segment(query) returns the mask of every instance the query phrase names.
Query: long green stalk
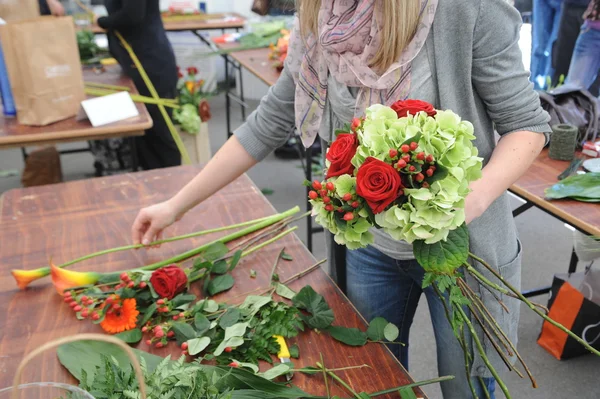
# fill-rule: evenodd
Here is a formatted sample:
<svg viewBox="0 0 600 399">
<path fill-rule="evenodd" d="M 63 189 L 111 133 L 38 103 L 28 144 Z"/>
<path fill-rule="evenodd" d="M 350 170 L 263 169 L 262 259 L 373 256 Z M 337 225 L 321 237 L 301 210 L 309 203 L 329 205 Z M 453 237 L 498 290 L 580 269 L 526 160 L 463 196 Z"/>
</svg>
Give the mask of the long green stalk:
<svg viewBox="0 0 600 399">
<path fill-rule="evenodd" d="M 136 94 L 130 94 L 131 99 L 135 102 L 148 104 L 161 105 L 172 108 L 180 108 L 180 106 L 177 102 L 166 99 L 156 99 Z M 108 90 L 100 89 L 92 87 L 86 87 L 84 90 L 86 94 L 94 96 L 105 96 L 117 93 L 117 91 Z"/>
<path fill-rule="evenodd" d="M 388 389 L 368 394 L 372 397 L 393 393 L 397 393 L 400 388 L 415 388 L 436 383 L 439 383 L 452 380 L 456 377 L 453 376 L 443 376 L 445 377 L 440 377 L 432 379 L 420 381 L 402 386 Z"/>
<path fill-rule="evenodd" d="M 122 86 L 106 84 L 98 82 L 95 82 L 85 81 L 83 86 L 99 88 L 110 90 L 121 91 L 131 91 L 131 88 L 126 86 Z"/>
<path fill-rule="evenodd" d="M 178 263 L 197 255 L 204 251 L 212 245 L 220 242 L 224 244 L 271 225 L 296 213 L 299 211 L 299 207 L 297 206 L 280 214 L 274 215 L 256 224 L 225 236 L 168 259 L 138 268 L 134 269 L 147 271 L 151 271 L 170 264 Z M 103 274 L 98 282 L 103 283 L 110 282 L 118 280 L 119 276 L 122 272 L 127 272 L 127 270 L 116 272 Z"/>
<path fill-rule="evenodd" d="M 507 287 L 511 291 L 535 313 L 551 324 L 567 334 L 581 344 L 591 352 L 600 357 L 600 352 L 594 348 L 581 338 L 561 324 L 555 321 L 542 312 L 538 310 L 536 306 L 523 295 L 520 291 L 515 288 L 503 278 L 503 276 L 494 269 L 486 262 L 482 259 L 470 253 L 468 255 L 483 265 L 487 269 Z M 493 288 L 496 288 L 496 284 L 491 283 Z M 474 268 L 469 265 L 470 269 L 474 270 Z"/>
<path fill-rule="evenodd" d="M 153 98 L 158 99 L 160 98 L 154 86 L 145 71 L 141 63 L 131 47 L 121 34 L 115 30 L 115 34 L 130 56 Z M 162 104 L 157 104 L 158 107 L 168 127 L 179 150 L 184 164 L 192 164 L 184 144 L 165 108 Z"/>
</svg>

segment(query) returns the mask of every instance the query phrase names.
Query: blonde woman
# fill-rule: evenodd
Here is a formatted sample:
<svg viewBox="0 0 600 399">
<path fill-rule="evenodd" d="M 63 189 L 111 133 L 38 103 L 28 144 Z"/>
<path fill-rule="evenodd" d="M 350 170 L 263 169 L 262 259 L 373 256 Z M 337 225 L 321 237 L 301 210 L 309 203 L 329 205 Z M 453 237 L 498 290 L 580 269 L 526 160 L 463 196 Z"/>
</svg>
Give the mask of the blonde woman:
<svg viewBox="0 0 600 399">
<path fill-rule="evenodd" d="M 362 115 L 371 103 L 390 104 L 400 99 L 413 98 L 430 102 L 440 109 L 450 108 L 475 125 L 476 145 L 486 161 L 482 179 L 473 183 L 465 205 L 471 237 L 471 249 L 495 266 L 509 281 L 518 286 L 520 282 L 521 251 L 506 191 L 526 170 L 544 146 L 549 117 L 543 110 L 524 69 L 518 44 L 520 23 L 519 13 L 505 0 L 302 0 L 285 67 L 280 78 L 263 99 L 259 107 L 195 178 L 170 200 L 141 210 L 132 228 L 133 241 L 147 244 L 161 235 L 164 229 L 191 209 L 253 166 L 285 141 L 294 125 L 300 132 L 306 147 L 318 137 L 331 143 L 334 130 L 353 117 Z M 472 397 L 466 374 L 463 354 L 444 315 L 442 303 L 429 289 L 421 290 L 423 271 L 413 259 L 411 247 L 376 231 L 375 244 L 363 250 L 349 251 L 346 257 L 347 289 L 349 297 L 367 319 L 382 316 L 400 326 L 402 341 L 408 344 L 409 331 L 420 295 L 426 294 L 436 337 L 439 375 L 455 375 L 455 380 L 441 384 L 445 399 L 463 399 Z M 509 336 L 515 341 L 519 314 L 518 302 L 503 298 L 511 313 L 505 313 L 487 292 L 473 285 Z M 476 355 L 469 368 L 478 396 L 483 398 L 485 389 L 494 397 L 494 380 L 480 358 Z M 408 369 L 408 347 L 393 345 L 392 351 Z M 489 357 L 499 372 L 507 368 L 488 343 Z M 502 137 L 496 145 L 495 131 Z"/>
</svg>

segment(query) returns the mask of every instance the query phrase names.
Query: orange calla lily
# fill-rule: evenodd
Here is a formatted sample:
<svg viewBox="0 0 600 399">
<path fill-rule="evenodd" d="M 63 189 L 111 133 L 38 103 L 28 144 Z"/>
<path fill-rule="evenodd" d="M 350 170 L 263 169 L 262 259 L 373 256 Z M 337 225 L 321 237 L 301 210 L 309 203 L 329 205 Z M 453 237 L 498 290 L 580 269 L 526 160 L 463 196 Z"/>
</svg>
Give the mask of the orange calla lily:
<svg viewBox="0 0 600 399">
<path fill-rule="evenodd" d="M 23 290 L 32 282 L 36 280 L 44 277 L 50 274 L 50 268 L 45 267 L 32 270 L 21 270 L 17 269 L 11 270 L 11 273 L 15 279 L 19 288 Z"/>
<path fill-rule="evenodd" d="M 98 283 L 100 277 L 100 273 L 90 272 L 80 272 L 72 271 L 62 268 L 60 268 L 51 263 L 51 273 L 52 281 L 59 294 L 63 295 L 65 290 L 70 288 Z"/>
</svg>

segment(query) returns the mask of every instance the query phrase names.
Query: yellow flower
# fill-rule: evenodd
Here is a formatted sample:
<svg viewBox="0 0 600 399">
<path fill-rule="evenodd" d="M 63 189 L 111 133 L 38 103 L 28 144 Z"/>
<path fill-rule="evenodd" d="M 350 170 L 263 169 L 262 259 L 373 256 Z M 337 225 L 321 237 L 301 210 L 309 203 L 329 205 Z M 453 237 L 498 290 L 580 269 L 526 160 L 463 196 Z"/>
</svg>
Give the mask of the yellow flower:
<svg viewBox="0 0 600 399">
<path fill-rule="evenodd" d="M 186 87 L 191 94 L 193 94 L 195 91 L 195 83 L 192 81 L 186 81 L 185 83 Z"/>
<path fill-rule="evenodd" d="M 44 277 L 50 274 L 50 268 L 45 267 L 32 270 L 20 270 L 16 269 L 11 271 L 11 273 L 15 279 L 19 288 L 23 290 L 32 282 L 36 280 Z"/>
<path fill-rule="evenodd" d="M 53 283 L 59 294 L 62 295 L 66 289 L 80 286 L 89 285 L 97 283 L 100 277 L 100 273 L 90 272 L 80 272 L 72 271 L 62 268 L 60 268 L 51 263 L 51 275 Z"/>
</svg>

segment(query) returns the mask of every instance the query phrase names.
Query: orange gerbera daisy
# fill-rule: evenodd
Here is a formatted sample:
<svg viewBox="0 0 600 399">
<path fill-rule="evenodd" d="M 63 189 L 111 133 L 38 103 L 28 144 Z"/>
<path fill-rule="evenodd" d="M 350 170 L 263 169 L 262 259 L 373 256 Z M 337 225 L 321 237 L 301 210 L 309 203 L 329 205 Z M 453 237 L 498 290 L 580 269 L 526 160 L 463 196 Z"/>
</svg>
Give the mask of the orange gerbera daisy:
<svg viewBox="0 0 600 399">
<path fill-rule="evenodd" d="M 105 331 L 111 334 L 115 334 L 135 328 L 139 312 L 136 307 L 137 305 L 136 300 L 132 298 L 121 300 L 117 299 L 109 305 L 110 307 L 107 312 L 104 319 L 100 324 Z"/>
</svg>

